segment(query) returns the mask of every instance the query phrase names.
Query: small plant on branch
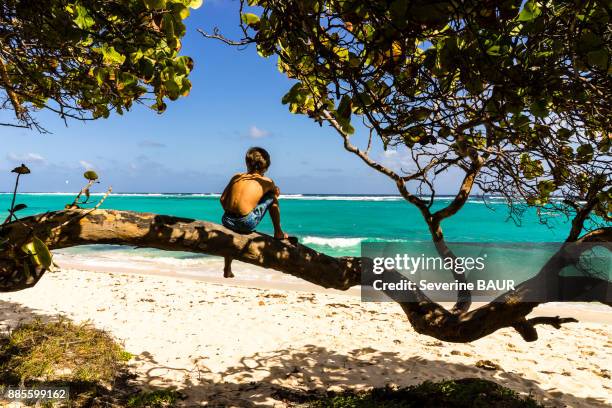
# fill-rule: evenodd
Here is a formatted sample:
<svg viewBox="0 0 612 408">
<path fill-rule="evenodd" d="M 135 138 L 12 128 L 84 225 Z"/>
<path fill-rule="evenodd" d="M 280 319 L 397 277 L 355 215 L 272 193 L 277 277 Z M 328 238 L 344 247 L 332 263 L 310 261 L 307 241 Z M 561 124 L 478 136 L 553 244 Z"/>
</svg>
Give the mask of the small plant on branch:
<svg viewBox="0 0 612 408">
<path fill-rule="evenodd" d="M 68 209 L 75 209 L 80 208 L 78 204 L 88 204 L 90 197 L 90 189 L 95 183 L 99 183 L 99 178 L 96 172 L 92 170 L 88 170 L 83 174 L 84 178 L 88 180 L 87 184 L 83 187 L 77 195 L 74 200 L 71 204 L 67 204 L 65 208 Z M 83 201 L 79 201 L 84 194 L 85 198 Z"/>
<path fill-rule="evenodd" d="M 8 209 L 9 213 L 7 217 L 4 222 L 4 224 L 11 222 L 13 218 L 17 219 L 14 214 L 19 211 L 28 207 L 24 204 L 15 204 L 17 191 L 19 183 L 20 176 L 23 175 L 28 174 L 32 171 L 24 164 L 22 164 L 14 169 L 10 172 L 17 174 L 10 208 Z"/>
</svg>

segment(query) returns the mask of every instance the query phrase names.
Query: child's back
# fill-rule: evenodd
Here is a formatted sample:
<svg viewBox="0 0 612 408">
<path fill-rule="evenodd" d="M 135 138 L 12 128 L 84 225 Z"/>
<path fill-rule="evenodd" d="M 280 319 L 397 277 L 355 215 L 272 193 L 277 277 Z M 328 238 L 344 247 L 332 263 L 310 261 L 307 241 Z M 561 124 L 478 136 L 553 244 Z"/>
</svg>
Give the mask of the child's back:
<svg viewBox="0 0 612 408">
<path fill-rule="evenodd" d="M 222 204 L 225 211 L 235 215 L 242 216 L 251 212 L 258 204 L 264 195 L 274 189 L 274 183 L 268 178 L 256 173 L 237 173 L 230 181 L 222 199 Z"/>
</svg>

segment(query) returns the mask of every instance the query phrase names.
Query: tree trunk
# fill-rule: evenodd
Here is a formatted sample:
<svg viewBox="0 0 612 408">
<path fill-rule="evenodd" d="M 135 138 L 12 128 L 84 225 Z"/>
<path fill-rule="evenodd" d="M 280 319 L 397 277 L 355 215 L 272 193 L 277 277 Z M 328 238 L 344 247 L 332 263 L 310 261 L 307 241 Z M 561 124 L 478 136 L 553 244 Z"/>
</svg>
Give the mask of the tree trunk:
<svg viewBox="0 0 612 408">
<path fill-rule="evenodd" d="M 4 225 L 0 231 L 0 291 L 15 291 L 34 286 L 46 270 L 32 265 L 25 267 L 30 258 L 20 251 L 20 246 L 29 241 L 34 235 L 43 240 L 50 250 L 89 244 L 114 244 L 207 254 L 236 259 L 251 264 L 289 274 L 320 286 L 342 290 L 361 284 L 361 269 L 372 259 L 356 257 L 331 257 L 299 244 L 294 245 L 260 233 L 238 234 L 216 223 L 155 214 L 110 210 L 82 210 L 78 209 L 53 212 L 29 217 Z M 500 296 L 496 301 L 474 310 L 458 314 L 450 312 L 417 290 L 409 292 L 410 302 L 399 302 L 413 327 L 418 332 L 449 342 L 469 342 L 488 335 L 503 327 L 514 327 L 528 342 L 537 339 L 535 324 L 549 324 L 555 326 L 575 320 L 555 318 L 524 319 L 538 303 L 520 302 L 538 286 L 532 284 L 538 277 L 519 286 L 517 290 Z M 551 268 L 558 268 L 565 260 L 561 257 L 553 257 L 549 262 Z M 387 271 L 393 278 L 404 278 L 394 271 Z"/>
</svg>

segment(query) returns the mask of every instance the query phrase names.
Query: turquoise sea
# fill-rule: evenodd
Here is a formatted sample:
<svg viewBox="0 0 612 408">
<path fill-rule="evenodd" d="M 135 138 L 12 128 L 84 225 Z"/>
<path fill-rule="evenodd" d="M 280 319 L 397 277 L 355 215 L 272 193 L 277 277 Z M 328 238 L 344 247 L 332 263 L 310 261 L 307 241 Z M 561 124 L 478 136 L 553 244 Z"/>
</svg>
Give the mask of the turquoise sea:
<svg viewBox="0 0 612 408">
<path fill-rule="evenodd" d="M 391 242 L 391 246 L 376 243 L 377 248 L 402 246 L 417 255 L 433 251 L 428 230 L 418 211 L 399 196 L 375 196 L 290 195 L 281 197 L 281 214 L 283 227 L 289 234 L 297 236 L 302 243 L 332 256 L 361 255 L 362 242 Z M 549 213 L 547 225 L 540 223 L 536 212 L 531 209 L 524 213 L 520 225 L 510 219 L 507 205 L 499 198 L 474 198 L 469 200 L 461 211 L 443 224 L 446 237 L 459 256 L 467 256 L 473 250 L 458 243 L 486 243 L 486 251 L 491 257 L 486 261 L 491 274 L 501 279 L 510 275 L 519 282 L 532 276 L 556 250 L 555 244 L 544 244 L 564 241 L 570 226 L 565 216 Z M 172 274 L 199 278 L 220 277 L 222 258 L 207 255 L 107 245 L 92 245 L 54 251 L 55 259 L 60 266 L 98 270 Z M 101 208 L 150 212 L 218 222 L 222 215 L 218 194 L 112 194 L 103 204 Z M 61 193 L 32 193 L 19 195 L 16 202 L 27 204 L 27 209 L 18 213 L 21 217 L 60 209 L 73 200 L 74 195 Z M 270 281 L 299 284 L 300 280 L 284 274 L 268 271 L 237 262 L 239 277 L 254 282 Z M 0 209 L 10 208 L 11 194 L 0 193 Z M 266 216 L 259 231 L 269 233 L 273 232 L 270 220 Z M 450 198 L 442 198 L 434 202 L 433 209 L 449 204 Z M 92 195 L 92 204 L 100 199 L 101 195 Z M 612 276 L 609 259 L 606 274 Z M 2 210 L 0 216 L 3 220 L 8 211 Z M 366 256 L 379 256 L 368 252 Z"/>
<path fill-rule="evenodd" d="M 281 196 L 282 225 L 287 232 L 298 237 L 301 242 L 331 255 L 358 255 L 362 241 L 429 241 L 429 235 L 426 225 L 417 209 L 400 197 L 374 195 L 364 196 L 295 195 Z M 569 221 L 562 215 L 549 217 L 547 225 L 540 224 L 535 211 L 530 210 L 523 215 L 520 225 L 510 219 L 507 205 L 501 199 L 490 198 L 485 201 L 481 198 L 470 199 L 457 215 L 445 221 L 443 227 L 448 242 L 557 242 L 563 240 L 569 228 Z M 161 194 L 114 194 L 107 198 L 101 208 L 150 212 L 220 222 L 222 211 L 217 194 Z M 29 208 L 20 212 L 20 216 L 62 209 L 65 204 L 72 201 L 73 195 L 58 193 L 31 193 L 18 195 L 17 202 L 26 204 Z M 0 217 L 6 217 L 11 197 L 7 192 L 0 195 Z M 273 229 L 267 216 L 260 227 L 260 231 L 270 233 Z M 450 198 L 440 198 L 434 202 L 434 209 L 448 204 Z M 87 247 L 85 251 L 106 251 L 120 249 L 104 247 Z M 177 257 L 185 257 L 187 254 L 173 254 Z M 94 202 L 100 196 L 92 195 Z M 174 256 L 170 252 L 163 256 Z"/>
</svg>

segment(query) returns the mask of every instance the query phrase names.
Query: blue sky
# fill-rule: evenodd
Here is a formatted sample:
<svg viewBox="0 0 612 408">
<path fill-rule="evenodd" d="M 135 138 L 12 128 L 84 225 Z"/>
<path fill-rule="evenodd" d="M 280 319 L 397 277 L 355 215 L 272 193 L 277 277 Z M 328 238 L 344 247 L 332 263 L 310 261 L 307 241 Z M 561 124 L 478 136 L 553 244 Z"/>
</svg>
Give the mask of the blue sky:
<svg viewBox="0 0 612 408">
<path fill-rule="evenodd" d="M 40 134 L 35 131 L 0 127 L 3 148 L 0 152 L 0 191 L 10 191 L 14 179 L 8 170 L 24 161 L 32 170 L 32 174 L 22 178 L 22 191 L 77 191 L 83 182 L 82 172 L 90 168 L 98 172 L 102 181 L 100 188 L 112 185 L 115 192 L 219 192 L 233 173 L 243 170 L 243 154 L 249 146 L 261 145 L 270 151 L 273 163 L 269 173 L 285 193 L 396 193 L 394 185 L 390 180 L 365 166 L 358 158 L 343 150 L 340 137 L 330 127 L 320 127 L 305 116 L 291 114 L 280 101 L 291 85 L 290 81 L 276 70 L 276 58 L 261 59 L 253 47 L 241 50 L 202 37 L 195 29 L 200 28 L 210 31 L 216 25 L 230 37 L 239 38 L 238 23 L 238 2 L 229 0 L 207 1 L 186 20 L 187 34 L 183 42 L 182 54 L 191 56 L 195 61 L 195 68 L 190 77 L 193 84 L 192 94 L 175 102 L 168 102 L 168 110 L 162 116 L 145 107 L 136 107 L 122 116 L 114 115 L 109 118 L 85 123 L 70 120 L 67 126 L 51 113 L 40 113 L 38 118 L 52 134 Z M 375 158 L 390 162 L 401 162 L 400 154 L 375 152 Z M 358 128 L 356 138 L 366 135 Z M 4 112 L 0 119 L 7 119 Z"/>
</svg>

